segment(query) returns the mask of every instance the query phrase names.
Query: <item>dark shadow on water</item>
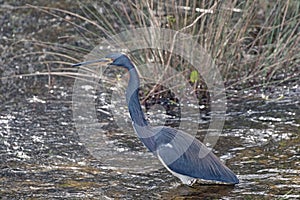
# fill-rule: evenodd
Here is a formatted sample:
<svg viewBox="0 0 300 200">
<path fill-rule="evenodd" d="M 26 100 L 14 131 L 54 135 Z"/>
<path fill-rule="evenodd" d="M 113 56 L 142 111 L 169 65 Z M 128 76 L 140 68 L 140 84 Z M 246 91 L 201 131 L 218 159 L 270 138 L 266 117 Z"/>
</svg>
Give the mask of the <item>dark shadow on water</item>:
<svg viewBox="0 0 300 200">
<path fill-rule="evenodd" d="M 183 185 L 181 185 L 177 187 L 168 191 L 168 194 L 162 195 L 163 200 L 164 199 L 219 199 L 225 196 L 227 196 L 234 190 L 234 186 L 226 185 L 199 185 L 191 187 Z"/>
</svg>

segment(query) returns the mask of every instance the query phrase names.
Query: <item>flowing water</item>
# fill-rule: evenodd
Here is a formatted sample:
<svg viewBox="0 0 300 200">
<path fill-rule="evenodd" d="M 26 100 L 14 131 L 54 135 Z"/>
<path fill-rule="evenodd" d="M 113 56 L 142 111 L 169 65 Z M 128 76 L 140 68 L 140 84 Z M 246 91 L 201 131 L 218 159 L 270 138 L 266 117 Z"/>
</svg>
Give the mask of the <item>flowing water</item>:
<svg viewBox="0 0 300 200">
<path fill-rule="evenodd" d="M 101 104 L 102 99 L 108 95 L 103 91 L 98 92 L 95 98 L 97 114 L 90 119 L 88 114 L 82 119 L 88 123 L 93 135 L 89 135 L 90 131 L 84 132 L 79 130 L 87 130 L 85 124 L 78 128 L 73 115 L 72 100 L 74 80 L 62 77 L 49 77 L 37 76 L 33 77 L 18 77 L 14 79 L 0 79 L 0 199 L 152 199 L 300 199 L 300 101 L 300 87 L 298 82 L 285 87 L 274 88 L 262 96 L 262 92 L 244 91 L 243 95 L 238 95 L 238 91 L 227 91 L 229 96 L 237 96 L 229 99 L 226 120 L 222 134 L 213 150 L 240 179 L 240 184 L 233 186 L 211 185 L 200 185 L 189 187 L 181 184 L 179 180 L 173 176 L 147 151 L 134 134 L 126 113 L 126 107 L 119 108 L 117 113 L 113 108 L 119 106 L 112 100 L 112 105 Z M 47 52 L 48 48 L 27 40 L 37 40 L 77 46 L 82 41 L 77 41 L 73 26 L 65 22 L 71 16 L 58 17 L 47 15 L 41 11 L 35 9 L 21 8 L 28 3 L 79 10 L 72 1 L 18 1 L 0 1 L 1 28 L 0 35 L 0 70 L 1 78 L 17 74 L 28 73 L 45 70 L 40 64 L 45 58 L 38 53 L 25 55 L 29 52 Z M 165 116 L 158 105 L 157 109 L 150 110 L 149 115 L 152 124 L 158 124 Z M 205 129 L 209 122 L 209 115 L 199 122 L 200 129 Z M 202 141 L 206 131 L 198 131 L 197 136 Z M 186 117 L 181 121 L 186 122 L 194 121 L 192 117 Z M 93 120 L 97 120 L 93 128 Z M 124 99 L 121 93 L 119 98 Z M 187 116 L 191 113 L 183 113 Z"/>
<path fill-rule="evenodd" d="M 300 156 L 299 85 L 294 85 L 284 93 L 272 93 L 268 100 L 259 97 L 255 98 L 229 100 L 226 122 L 222 134 L 214 148 L 214 152 L 237 174 L 240 180 L 240 184 L 233 186 L 211 185 L 199 185 L 192 187 L 185 186 L 165 169 L 160 164 L 143 146 L 128 127 L 118 127 L 111 116 L 109 109 L 102 105 L 97 107 L 98 119 L 102 125 L 96 137 L 105 138 L 104 146 L 98 145 L 98 157 L 87 148 L 75 127 L 72 112 L 72 94 L 73 80 L 61 77 L 55 77 L 55 86 L 49 86 L 46 79 L 40 77 L 37 82 L 33 77 L 1 85 L 0 140 L 0 179 L 1 183 L 0 192 L 1 199 L 52 199 L 56 198 L 73 199 L 108 199 L 112 198 L 127 199 L 211 199 L 300 199 Z M 203 139 L 203 135 L 199 132 L 198 138 Z"/>
</svg>

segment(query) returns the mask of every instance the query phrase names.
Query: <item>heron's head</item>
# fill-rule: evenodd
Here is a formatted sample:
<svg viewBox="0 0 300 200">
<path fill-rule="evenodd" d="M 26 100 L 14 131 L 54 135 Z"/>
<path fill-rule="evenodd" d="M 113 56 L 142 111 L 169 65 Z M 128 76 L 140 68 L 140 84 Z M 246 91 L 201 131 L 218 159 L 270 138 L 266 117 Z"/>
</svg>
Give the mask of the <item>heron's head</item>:
<svg viewBox="0 0 300 200">
<path fill-rule="evenodd" d="M 133 65 L 130 60 L 125 54 L 119 53 L 112 53 L 110 54 L 109 54 L 103 58 L 100 59 L 87 61 L 79 63 L 72 65 L 73 66 L 80 66 L 92 64 L 97 64 L 97 63 L 105 65 L 109 65 L 120 66 L 129 69 L 133 67 Z"/>
</svg>

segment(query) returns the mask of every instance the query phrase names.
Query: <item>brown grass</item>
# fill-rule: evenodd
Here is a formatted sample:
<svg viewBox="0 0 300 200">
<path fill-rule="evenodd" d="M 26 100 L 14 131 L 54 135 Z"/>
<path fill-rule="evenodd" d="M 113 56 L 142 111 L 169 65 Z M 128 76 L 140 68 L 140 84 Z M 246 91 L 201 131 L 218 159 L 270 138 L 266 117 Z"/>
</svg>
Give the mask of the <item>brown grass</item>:
<svg viewBox="0 0 300 200">
<path fill-rule="evenodd" d="M 81 61 L 86 54 L 104 38 L 108 38 L 122 31 L 140 27 L 151 26 L 173 29 L 193 36 L 213 57 L 222 75 L 227 88 L 237 88 L 242 90 L 272 87 L 292 81 L 296 81 L 299 77 L 300 55 L 299 35 L 300 19 L 300 4 L 299 0 L 247 1 L 212 1 L 208 0 L 200 1 L 193 0 L 183 1 L 166 1 L 156 0 L 148 1 L 144 0 L 136 1 L 117 1 L 113 4 L 106 1 L 81 1 L 67 9 L 60 8 L 63 6 L 51 7 L 28 5 L 21 9 L 31 9 L 60 20 L 69 25 L 77 32 L 69 32 L 62 36 L 58 42 L 21 40 L 17 43 L 30 43 L 37 49 L 30 52 L 22 53 L 12 56 L 10 60 L 36 55 L 43 55 L 43 59 L 36 62 L 47 66 L 42 72 L 49 75 L 54 74 L 74 77 L 74 69 L 68 68 L 69 64 Z M 141 56 L 135 56 L 135 62 L 152 58 L 158 63 L 162 63 L 174 67 L 186 76 L 188 81 L 192 68 L 181 58 L 175 57 L 171 54 L 158 50 L 147 50 L 139 52 Z M 200 81 L 198 87 L 203 89 Z M 64 36 L 68 40 L 61 40 Z"/>
</svg>

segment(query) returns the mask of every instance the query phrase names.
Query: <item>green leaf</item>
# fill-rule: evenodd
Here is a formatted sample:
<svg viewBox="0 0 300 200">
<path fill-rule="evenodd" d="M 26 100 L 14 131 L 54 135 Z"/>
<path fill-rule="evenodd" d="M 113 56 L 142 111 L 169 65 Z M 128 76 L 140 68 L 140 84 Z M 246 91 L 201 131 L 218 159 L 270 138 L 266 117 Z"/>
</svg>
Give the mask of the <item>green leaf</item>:
<svg viewBox="0 0 300 200">
<path fill-rule="evenodd" d="M 199 80 L 199 74 L 197 70 L 193 70 L 190 75 L 190 80 L 193 84 L 194 83 Z"/>
<path fill-rule="evenodd" d="M 172 15 L 168 15 L 167 17 L 168 23 L 172 24 L 176 22 L 176 18 L 173 16 Z"/>
</svg>

